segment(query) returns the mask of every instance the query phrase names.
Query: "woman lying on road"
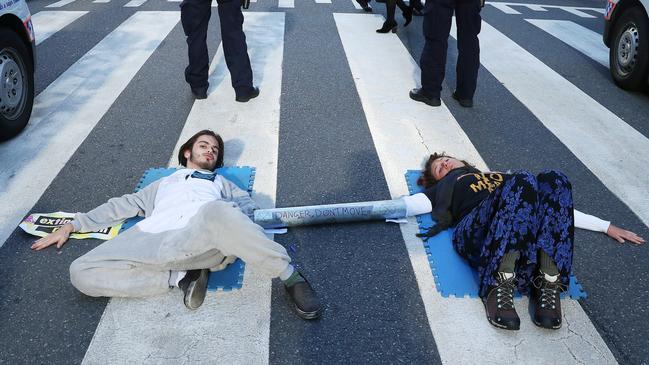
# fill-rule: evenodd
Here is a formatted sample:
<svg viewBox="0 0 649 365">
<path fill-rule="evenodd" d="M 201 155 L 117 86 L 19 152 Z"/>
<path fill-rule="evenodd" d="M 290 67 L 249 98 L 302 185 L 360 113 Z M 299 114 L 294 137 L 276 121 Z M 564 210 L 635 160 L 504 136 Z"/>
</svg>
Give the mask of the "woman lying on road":
<svg viewBox="0 0 649 365">
<path fill-rule="evenodd" d="M 466 162 L 436 152 L 427 160 L 422 176 L 417 182 L 427 190 L 404 198 L 409 216 L 431 212 L 437 224 L 420 237 L 431 237 L 451 226 L 456 226 L 452 240 L 454 248 L 479 273 L 480 294 L 490 323 L 499 328 L 519 330 L 520 320 L 514 307 L 513 298 L 515 288 L 524 294 L 531 290 L 530 299 L 534 306 L 533 321 L 537 326 L 558 330 L 561 326 L 560 292 L 568 286 L 572 263 L 574 227 L 605 232 L 611 237 L 622 243 L 626 240 L 636 244 L 644 243 L 644 239 L 632 232 L 624 230 L 595 217 L 574 210 L 571 185 L 567 177 L 559 171 L 551 170 L 535 175 L 525 171 L 510 173 L 482 172 Z"/>
</svg>

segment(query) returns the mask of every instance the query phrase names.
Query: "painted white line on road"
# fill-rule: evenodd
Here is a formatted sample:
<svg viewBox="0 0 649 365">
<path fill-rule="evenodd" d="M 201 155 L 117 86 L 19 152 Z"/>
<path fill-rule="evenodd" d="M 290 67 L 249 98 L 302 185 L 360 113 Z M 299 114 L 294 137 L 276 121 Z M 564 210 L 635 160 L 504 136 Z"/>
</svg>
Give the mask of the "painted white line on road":
<svg viewBox="0 0 649 365">
<path fill-rule="evenodd" d="M 419 83 L 419 67 L 396 35 L 379 35 L 370 31 L 382 25 L 383 17 L 357 14 L 334 14 L 338 30 L 391 195 L 395 197 L 409 194 L 403 175 L 406 170 L 420 167 L 427 156 L 434 151 L 444 151 L 476 163 L 479 168 L 486 169 L 484 161 L 449 111 L 445 106 L 434 108 L 409 100 L 408 91 Z M 400 225 L 413 267 L 428 319 L 442 362 L 452 364 L 475 364 L 475 354 L 480 353 L 480 363 L 531 363 L 542 360 L 548 363 L 574 363 L 581 360 L 586 363 L 616 363 L 614 358 L 577 302 L 573 300 L 563 300 L 562 305 L 565 323 L 562 329 L 555 331 L 540 329 L 527 320 L 522 321 L 520 330 L 513 337 L 511 332 L 496 330 L 486 320 L 481 300 L 468 298 L 444 298 L 436 291 L 433 277 L 422 242 L 415 235 L 417 228 L 415 220 L 410 218 L 409 224 Z M 528 299 L 517 300 L 517 308 L 527 308 Z M 375 69 L 382 69 L 380 77 L 376 76 Z M 380 47 L 367 47 L 368 44 L 380 44 Z"/>
<path fill-rule="evenodd" d="M 528 22 L 534 25 L 567 44 L 577 50 L 606 67 L 609 67 L 609 51 L 602 41 L 602 37 L 600 34 L 571 21 L 563 20 L 539 19 L 524 19 Z"/>
<path fill-rule="evenodd" d="M 627 124 L 617 116 L 535 57 L 484 21 L 480 36 L 481 48 L 481 64 L 496 78 L 519 100 L 587 167 L 601 180 L 603 184 L 633 211 L 645 224 L 649 227 L 649 199 L 646 175 L 638 172 L 649 171 L 649 161 L 646 157 L 649 150 L 649 139 Z"/>
<path fill-rule="evenodd" d="M 279 0 L 278 3 L 278 7 L 281 8 L 294 8 L 294 0 Z"/>
<path fill-rule="evenodd" d="M 93 3 L 110 3 L 111 0 L 93 0 Z"/>
<path fill-rule="evenodd" d="M 86 11 L 42 11 L 32 15 L 31 19 L 35 30 L 36 45 L 40 44 L 51 36 L 65 27 L 80 17 L 89 12 Z"/>
<path fill-rule="evenodd" d="M 547 12 L 547 9 L 542 6 L 539 5 L 529 4 L 524 5 L 531 10 L 535 11 L 546 12 Z"/>
<path fill-rule="evenodd" d="M 138 7 L 144 4 L 148 0 L 132 0 L 130 1 L 123 6 L 125 7 Z"/>
<path fill-rule="evenodd" d="M 489 2 L 489 4 L 507 14 L 513 15 L 522 14 L 518 11 L 513 9 L 513 8 L 506 4 L 501 3 Z"/>
<path fill-rule="evenodd" d="M 555 5 L 537 4 L 532 4 L 508 2 L 499 2 L 491 1 L 486 2 L 507 14 L 522 14 L 511 7 L 514 6 L 519 6 L 528 8 L 535 11 L 547 11 L 547 9 L 560 9 L 582 18 L 596 18 L 592 15 L 584 12 L 584 10 L 597 12 L 602 14 L 605 12 L 603 8 L 582 7 Z"/>
<path fill-rule="evenodd" d="M 583 12 L 585 11 L 580 10 L 578 10 L 582 8 L 570 7 L 561 7 L 561 9 L 574 15 L 578 16 L 582 18 L 596 18 L 596 16 Z"/>
<path fill-rule="evenodd" d="M 319 3 L 330 4 L 333 2 L 330 0 L 315 0 L 316 3 Z"/>
<path fill-rule="evenodd" d="M 355 0 L 351 0 L 352 3 L 355 9 L 360 10 L 362 9 L 361 5 Z"/>
<path fill-rule="evenodd" d="M 0 145 L 0 154 L 3 158 L 3 167 L 0 173 L 0 207 L 0 243 L 4 243 L 11 233 L 38 200 L 55 177 L 141 67 L 179 20 L 179 12 L 138 12 L 129 18 L 68 69 L 35 98 L 33 111 L 29 124 L 20 137 Z"/>
<path fill-rule="evenodd" d="M 226 292 L 209 293 L 202 307 L 196 311 L 188 311 L 182 303 L 182 291 L 172 290 L 169 294 L 143 299 L 111 299 L 106 309 L 84 360 L 85 364 L 105 363 L 107 358 L 116 363 L 163 363 L 168 362 L 203 363 L 268 364 L 269 355 L 271 280 L 257 272 L 253 266 L 246 266 L 243 289 Z M 194 103 L 169 164 L 177 165 L 176 155 L 179 145 L 199 130 L 212 129 L 225 139 L 225 164 L 257 166 L 253 198 L 264 208 L 274 207 L 276 191 L 280 106 L 285 15 L 281 12 L 251 12 L 246 14 L 244 26 L 256 84 L 260 87 L 261 95 L 247 103 L 237 103 L 220 46 L 212 63 L 208 98 Z M 181 85 L 181 91 L 189 93 L 188 85 Z"/>
<path fill-rule="evenodd" d="M 61 0 L 59 1 L 46 6 L 46 8 L 59 8 L 69 4 L 77 0 Z"/>
</svg>

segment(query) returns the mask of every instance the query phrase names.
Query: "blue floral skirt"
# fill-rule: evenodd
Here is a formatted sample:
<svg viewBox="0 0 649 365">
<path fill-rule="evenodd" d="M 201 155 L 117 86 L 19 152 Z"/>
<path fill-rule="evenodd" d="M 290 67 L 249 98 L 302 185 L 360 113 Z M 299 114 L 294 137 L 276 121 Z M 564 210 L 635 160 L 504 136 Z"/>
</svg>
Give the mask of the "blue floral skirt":
<svg viewBox="0 0 649 365">
<path fill-rule="evenodd" d="M 494 285 L 497 270 L 505 253 L 514 250 L 521 252 L 516 266 L 517 288 L 523 294 L 527 293 L 537 265 L 537 255 L 540 249 L 545 251 L 555 262 L 560 274 L 560 281 L 567 287 L 572 264 L 574 231 L 574 216 L 571 184 L 566 176 L 559 171 L 549 170 L 535 176 L 525 171 L 513 173 L 483 201 L 460 220 L 456 227 L 453 237 L 454 248 L 478 272 L 480 283 L 480 295 L 485 297 L 489 286 Z"/>
</svg>

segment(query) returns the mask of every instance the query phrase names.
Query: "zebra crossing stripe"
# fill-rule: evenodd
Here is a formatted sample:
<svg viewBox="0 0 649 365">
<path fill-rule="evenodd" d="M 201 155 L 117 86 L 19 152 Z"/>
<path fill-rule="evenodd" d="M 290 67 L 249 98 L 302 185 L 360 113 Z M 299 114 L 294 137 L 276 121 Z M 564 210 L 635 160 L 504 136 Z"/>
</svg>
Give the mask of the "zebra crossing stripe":
<svg viewBox="0 0 649 365">
<path fill-rule="evenodd" d="M 315 0 L 316 3 L 330 4 L 333 2 L 330 0 Z"/>
<path fill-rule="evenodd" d="M 402 174 L 405 170 L 420 166 L 426 156 L 435 151 L 444 151 L 477 163 L 479 168 L 486 169 L 484 161 L 449 111 L 445 106 L 434 108 L 410 100 L 407 92 L 419 82 L 419 68 L 397 36 L 376 34 L 373 30 L 382 24 L 383 18 L 377 15 L 345 14 L 333 14 L 367 121 L 392 197 L 409 194 Z M 564 363 L 582 360 L 587 363 L 616 363 L 614 358 L 578 303 L 567 299 L 562 305 L 565 321 L 571 324 L 551 333 L 535 326 L 529 321 L 524 321 L 515 337 L 505 331 L 495 331 L 484 317 L 484 308 L 479 300 L 467 298 L 444 298 L 437 292 L 422 241 L 415 237 L 417 226 L 413 218 L 408 224 L 400 225 L 425 307 L 430 327 L 443 363 L 475 363 L 475 353 L 480 353 L 480 361 L 486 363 L 509 363 L 517 360 L 517 354 L 525 353 L 528 359 L 535 358 L 551 363 Z M 517 299 L 517 307 L 527 308 L 528 299 Z M 364 45 L 381 43 L 381 47 L 367 47 Z M 377 69 L 382 70 L 379 78 L 376 74 Z M 499 53 L 501 58 L 512 55 Z"/>
<path fill-rule="evenodd" d="M 352 4 L 353 5 L 355 9 L 360 10 L 362 9 L 361 5 L 355 0 L 351 0 Z"/>
<path fill-rule="evenodd" d="M 31 19 L 36 33 L 36 45 L 40 44 L 51 36 L 65 27 L 80 17 L 89 12 L 86 11 L 42 11 L 32 15 Z"/>
<path fill-rule="evenodd" d="M 74 2 L 75 0 L 61 0 L 46 6 L 46 8 L 59 8 Z"/>
<path fill-rule="evenodd" d="M 103 363 L 108 359 L 117 363 L 165 362 L 171 359 L 186 362 L 217 363 L 227 358 L 227 363 L 244 364 L 267 364 L 269 356 L 271 281 L 262 275 L 252 266 L 246 266 L 243 289 L 227 292 L 209 292 L 202 307 L 193 313 L 183 306 L 181 291 L 173 290 L 167 295 L 138 299 L 111 298 L 84 359 L 85 364 Z M 255 79 L 260 83 L 261 95 L 245 104 L 234 102 L 235 97 L 220 46 L 211 66 L 210 87 L 207 99 L 195 101 L 170 161 L 170 165 L 176 165 L 176 152 L 182 142 L 201 129 L 211 129 L 223 136 L 225 143 L 225 164 L 257 166 L 254 198 L 261 207 L 273 207 L 276 192 L 280 105 L 285 16 L 283 12 L 251 12 L 246 14 L 245 31 Z"/>
<path fill-rule="evenodd" d="M 130 1 L 123 6 L 125 7 L 138 7 L 145 3 L 146 3 L 147 0 L 132 0 Z"/>
<path fill-rule="evenodd" d="M 294 0 L 278 0 L 278 7 L 281 8 L 294 8 Z"/>
<path fill-rule="evenodd" d="M 481 48 L 481 64 L 497 79 L 520 101 L 588 168 L 599 178 L 602 183 L 633 211 L 649 227 L 649 197 L 646 193 L 646 176 L 638 171 L 649 171 L 649 161 L 646 157 L 646 151 L 649 151 L 649 139 L 627 124 L 617 116 L 503 34 L 484 21 L 480 36 Z"/>
<path fill-rule="evenodd" d="M 488 4 L 500 10 L 506 14 L 514 15 L 521 14 L 520 12 L 516 10 L 509 6 L 510 5 L 494 2 L 489 2 Z"/>
<path fill-rule="evenodd" d="M 144 63 L 179 20 L 179 12 L 156 11 L 152 12 L 138 12 L 129 18 L 68 69 L 35 98 L 33 111 L 29 124 L 20 137 L 0 145 L 0 154 L 5 165 L 0 173 L 0 185 L 4 187 L 0 194 L 0 241 L 2 245 L 33 206 L 79 146 Z"/>
<path fill-rule="evenodd" d="M 602 37 L 600 34 L 571 21 L 563 20 L 541 19 L 524 19 L 528 22 L 543 30 L 558 39 L 584 54 L 607 68 L 609 65 L 608 55 L 609 51 L 602 41 Z"/>
</svg>

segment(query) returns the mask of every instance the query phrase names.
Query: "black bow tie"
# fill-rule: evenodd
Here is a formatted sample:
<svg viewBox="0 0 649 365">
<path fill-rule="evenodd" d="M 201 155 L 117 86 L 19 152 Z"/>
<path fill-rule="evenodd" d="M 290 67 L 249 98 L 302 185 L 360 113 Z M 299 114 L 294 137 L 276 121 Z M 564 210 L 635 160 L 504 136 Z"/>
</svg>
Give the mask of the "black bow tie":
<svg viewBox="0 0 649 365">
<path fill-rule="evenodd" d="M 213 182 L 214 181 L 217 174 L 215 173 L 203 173 L 198 171 L 194 171 L 189 177 L 201 179 L 208 180 Z"/>
</svg>

